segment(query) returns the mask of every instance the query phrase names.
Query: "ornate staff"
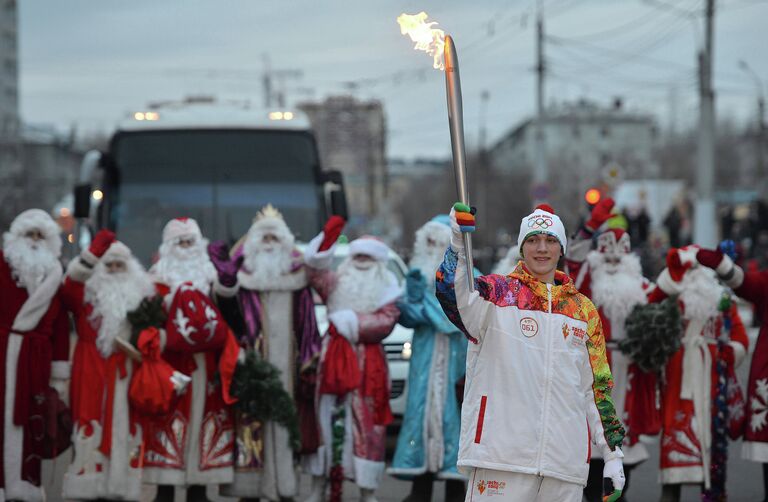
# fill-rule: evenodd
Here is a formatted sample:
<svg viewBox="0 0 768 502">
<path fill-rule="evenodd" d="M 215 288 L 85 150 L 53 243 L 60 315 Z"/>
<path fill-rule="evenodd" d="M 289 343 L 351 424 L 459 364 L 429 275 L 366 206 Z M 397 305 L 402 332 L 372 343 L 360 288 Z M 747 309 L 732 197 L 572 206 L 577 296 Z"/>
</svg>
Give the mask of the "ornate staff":
<svg viewBox="0 0 768 502">
<path fill-rule="evenodd" d="M 424 12 L 414 15 L 401 14 L 397 20 L 400 25 L 402 34 L 408 34 L 416 44 L 414 48 L 418 50 L 423 50 L 433 57 L 433 68 L 445 70 L 447 104 L 454 170 L 458 198 L 464 205 L 469 206 L 469 201 L 466 177 L 466 164 L 463 125 L 463 114 L 461 88 L 457 53 L 452 37 L 445 35 L 444 31 L 433 27 L 437 22 L 426 22 L 428 15 Z M 474 291 L 472 245 L 471 234 L 463 233 L 463 240 L 466 262 L 466 275 L 470 291 Z"/>
</svg>

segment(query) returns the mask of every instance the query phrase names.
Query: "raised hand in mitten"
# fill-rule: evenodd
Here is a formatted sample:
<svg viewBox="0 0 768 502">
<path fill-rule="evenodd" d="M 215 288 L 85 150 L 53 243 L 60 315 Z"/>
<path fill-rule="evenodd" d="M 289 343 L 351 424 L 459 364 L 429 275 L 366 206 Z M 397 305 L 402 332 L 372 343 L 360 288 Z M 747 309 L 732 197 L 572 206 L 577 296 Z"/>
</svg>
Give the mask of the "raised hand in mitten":
<svg viewBox="0 0 768 502">
<path fill-rule="evenodd" d="M 589 219 L 585 224 L 586 227 L 593 232 L 600 228 L 605 222 L 612 217 L 612 210 L 615 204 L 614 200 L 609 197 L 599 201 L 593 208 Z"/>
<path fill-rule="evenodd" d="M 210 243 L 207 248 L 210 259 L 217 271 L 219 280 L 222 286 L 231 288 L 237 284 L 237 274 L 245 257 L 242 254 L 236 257 L 230 257 L 228 247 L 223 241 L 216 241 Z"/>
<path fill-rule="evenodd" d="M 449 216 L 452 233 L 451 240 L 452 247 L 456 250 L 463 249 L 463 238 L 462 234 L 467 233 L 473 233 L 476 229 L 476 218 L 475 220 L 476 209 L 468 206 L 460 202 L 456 202 L 451 209 Z"/>
<path fill-rule="evenodd" d="M 680 282 L 688 269 L 690 268 L 690 264 L 684 264 L 681 255 L 681 249 L 677 248 L 672 248 L 668 250 L 666 259 L 667 269 L 672 280 L 676 282 Z"/>
<path fill-rule="evenodd" d="M 346 223 L 346 220 L 340 216 L 336 215 L 332 215 L 325 224 L 323 230 L 323 240 L 317 252 L 327 251 L 337 241 Z"/>
<path fill-rule="evenodd" d="M 406 277 L 406 298 L 408 302 L 413 303 L 421 301 L 423 299 L 426 287 L 426 282 L 425 278 L 419 269 L 414 268 L 409 271 Z"/>
<path fill-rule="evenodd" d="M 96 258 L 101 258 L 116 239 L 115 233 L 107 229 L 101 229 L 95 236 L 89 247 L 88 251 Z"/>
</svg>

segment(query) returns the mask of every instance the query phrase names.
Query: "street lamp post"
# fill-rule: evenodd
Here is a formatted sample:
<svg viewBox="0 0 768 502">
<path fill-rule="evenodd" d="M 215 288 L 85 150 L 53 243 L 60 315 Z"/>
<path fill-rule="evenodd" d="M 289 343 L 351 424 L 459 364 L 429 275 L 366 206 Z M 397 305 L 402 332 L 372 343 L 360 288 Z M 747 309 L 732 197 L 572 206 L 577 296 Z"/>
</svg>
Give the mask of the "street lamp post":
<svg viewBox="0 0 768 502">
<path fill-rule="evenodd" d="M 757 170 L 756 175 L 758 180 L 762 180 L 765 173 L 763 157 L 764 116 L 765 103 L 764 84 L 760 77 L 750 66 L 745 60 L 739 60 L 738 64 L 739 68 L 749 74 L 752 78 L 756 86 L 757 92 L 757 113 L 756 142 L 756 164 Z"/>
</svg>

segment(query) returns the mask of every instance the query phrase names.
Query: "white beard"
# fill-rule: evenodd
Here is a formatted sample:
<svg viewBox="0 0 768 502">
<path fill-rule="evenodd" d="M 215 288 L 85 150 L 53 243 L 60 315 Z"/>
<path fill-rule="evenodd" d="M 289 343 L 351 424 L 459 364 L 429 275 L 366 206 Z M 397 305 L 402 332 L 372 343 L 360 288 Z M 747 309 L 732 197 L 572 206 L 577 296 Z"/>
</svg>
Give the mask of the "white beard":
<svg viewBox="0 0 768 502">
<path fill-rule="evenodd" d="M 436 271 L 443 260 L 446 250 L 450 244 L 451 232 L 449 227 L 435 222 L 429 222 L 416 231 L 413 254 L 409 264 L 410 269 L 419 269 L 425 278 L 428 289 L 432 289 L 434 284 Z M 431 246 L 428 241 L 431 239 L 434 242 Z"/>
<path fill-rule="evenodd" d="M 680 298 L 684 306 L 683 318 L 687 320 L 694 319 L 709 319 L 715 317 L 719 314 L 718 308 L 725 289 L 717 282 L 714 271 L 705 267 L 697 267 L 687 271 L 681 282 L 682 284 L 682 291 Z"/>
<path fill-rule="evenodd" d="M 409 264 L 409 268 L 420 270 L 426 281 L 427 288 L 431 289 L 434 284 L 436 271 L 444 259 L 445 248 L 441 249 L 437 247 L 423 246 L 427 249 L 420 251 L 415 245 L 414 254 Z"/>
<path fill-rule="evenodd" d="M 151 270 L 158 280 L 170 286 L 173 291 L 181 284 L 185 282 L 191 282 L 195 288 L 207 293 L 217 277 L 217 273 L 207 253 L 207 239 L 199 239 L 192 247 L 182 248 L 170 242 L 163 243 L 160 247 L 159 253 L 160 257 Z"/>
<path fill-rule="evenodd" d="M 58 259 L 44 241 L 34 242 L 25 237 L 6 233 L 4 237 L 3 251 L 18 286 L 25 288 L 30 296 L 37 288 L 49 272 L 59 265 Z"/>
<path fill-rule="evenodd" d="M 398 287 L 394 274 L 387 269 L 385 264 L 377 262 L 374 266 L 366 270 L 358 270 L 353 264 L 349 257 L 339 267 L 337 273 L 337 282 L 327 301 L 328 312 L 333 312 L 345 309 L 350 309 L 360 313 L 371 313 L 382 307 L 384 298 L 389 292 Z"/>
<path fill-rule="evenodd" d="M 243 263 L 246 271 L 261 284 L 265 285 L 265 289 L 269 289 L 269 285 L 279 280 L 282 276 L 291 272 L 292 263 L 293 239 L 285 239 L 282 235 L 277 243 L 265 244 L 261 242 L 263 232 L 250 232 L 243 248 L 245 258 Z"/>
<path fill-rule="evenodd" d="M 592 250 L 587 257 L 591 275 L 591 282 L 592 300 L 597 307 L 602 309 L 603 313 L 610 321 L 612 327 L 619 327 L 618 332 L 623 332 L 623 327 L 627 318 L 636 305 L 646 304 L 647 300 L 639 257 L 633 254 L 623 255 L 615 273 L 609 273 L 601 253 Z"/>
<path fill-rule="evenodd" d="M 119 337 L 126 340 L 130 338 L 130 326 L 126 316 L 131 311 L 138 307 L 142 299 L 153 295 L 155 291 L 154 285 L 150 277 L 133 257 L 127 264 L 128 270 L 121 273 L 109 274 L 101 262 L 95 266 L 93 275 L 85 282 L 85 301 L 93 306 L 93 310 L 89 318 L 93 326 L 99 328 L 96 343 L 99 352 L 106 358 L 114 352 L 114 340 Z"/>
</svg>

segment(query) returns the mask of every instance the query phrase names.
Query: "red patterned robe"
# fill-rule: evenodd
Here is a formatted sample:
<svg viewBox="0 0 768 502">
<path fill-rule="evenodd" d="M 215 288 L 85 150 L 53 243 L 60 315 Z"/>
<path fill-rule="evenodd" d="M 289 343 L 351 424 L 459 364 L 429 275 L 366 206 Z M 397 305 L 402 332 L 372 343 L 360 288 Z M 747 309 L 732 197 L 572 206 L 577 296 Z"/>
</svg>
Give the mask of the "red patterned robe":
<svg viewBox="0 0 768 502">
<path fill-rule="evenodd" d="M 385 353 L 381 341 L 390 334 L 399 317 L 399 311 L 395 304 L 400 292 L 399 288 L 391 294 L 384 294 L 380 306 L 372 312 L 357 312 L 359 339 L 353 346 L 357 354 L 363 382 L 360 387 L 346 396 L 344 452 L 342 464 L 345 476 L 353 480 L 359 487 L 373 490 L 377 488 L 385 468 L 386 426 L 391 420 L 388 403 L 389 395 L 389 380 Z M 331 416 L 337 400 L 336 395 L 324 394 L 319 397 L 318 415 L 323 443 L 316 453 L 303 457 L 304 469 L 315 476 L 328 476 L 332 463 Z M 336 285 L 337 275 L 334 271 L 310 269 L 310 283 L 326 303 Z M 320 374 L 322 374 L 322 367 L 330 336 L 326 335 L 323 339 Z M 363 388 L 379 390 L 374 398 Z"/>
<path fill-rule="evenodd" d="M 141 500 L 141 463 L 142 431 L 136 415 L 129 409 L 128 390 L 136 364 L 118 349 L 105 359 L 97 347 L 98 329 L 90 318 L 94 306 L 85 302 L 85 282 L 93 272 L 74 260 L 68 269 L 61 295 L 66 306 L 73 314 L 78 338 L 73 356 L 70 389 L 70 401 L 73 420 L 73 438 L 75 457 L 63 480 L 63 496 L 68 499 L 101 499 Z"/>
<path fill-rule="evenodd" d="M 4 424 L 0 438 L 3 454 L 0 475 L 0 500 L 15 499 L 29 501 L 42 501 L 45 495 L 40 487 L 41 455 L 45 446 L 44 423 L 48 401 L 43 397 L 51 379 L 69 379 L 69 333 L 67 317 L 58 294 L 62 273 L 60 266 L 49 274 L 31 296 L 25 288 L 17 285 L 8 264 L 0 251 L 0 352 L 0 372 L 2 395 L 0 402 Z"/>
<path fill-rule="evenodd" d="M 233 479 L 234 422 L 229 399 L 229 383 L 236 364 L 239 348 L 231 332 L 226 327 L 226 334 L 216 346 L 207 345 L 195 334 L 190 336 L 188 345 L 177 343 L 171 348 L 167 329 L 162 331 L 164 349 L 163 358 L 177 370 L 191 377 L 192 381 L 168 415 L 146 425 L 143 479 L 145 483 L 172 485 L 197 485 L 231 483 Z M 161 285 L 161 291 L 166 294 L 165 304 L 168 308 L 168 328 L 178 317 L 179 309 L 173 307 L 173 295 L 167 286 Z M 221 328 L 227 325 L 216 308 L 211 318 Z M 215 378 L 218 372 L 222 378 Z"/>
<path fill-rule="evenodd" d="M 723 327 L 723 315 L 706 319 L 694 319 L 685 321 L 681 348 L 668 361 L 665 371 L 665 380 L 662 386 L 662 439 L 660 461 L 662 484 L 701 483 L 708 485 L 709 477 L 712 419 L 714 411 L 713 405 L 717 386 L 717 376 L 715 364 L 718 354 L 717 338 L 721 335 Z M 748 338 L 735 304 L 731 306 L 730 314 L 732 326 L 730 336 L 731 346 L 727 350 L 734 350 L 737 359 L 746 354 L 748 347 Z"/>
</svg>

